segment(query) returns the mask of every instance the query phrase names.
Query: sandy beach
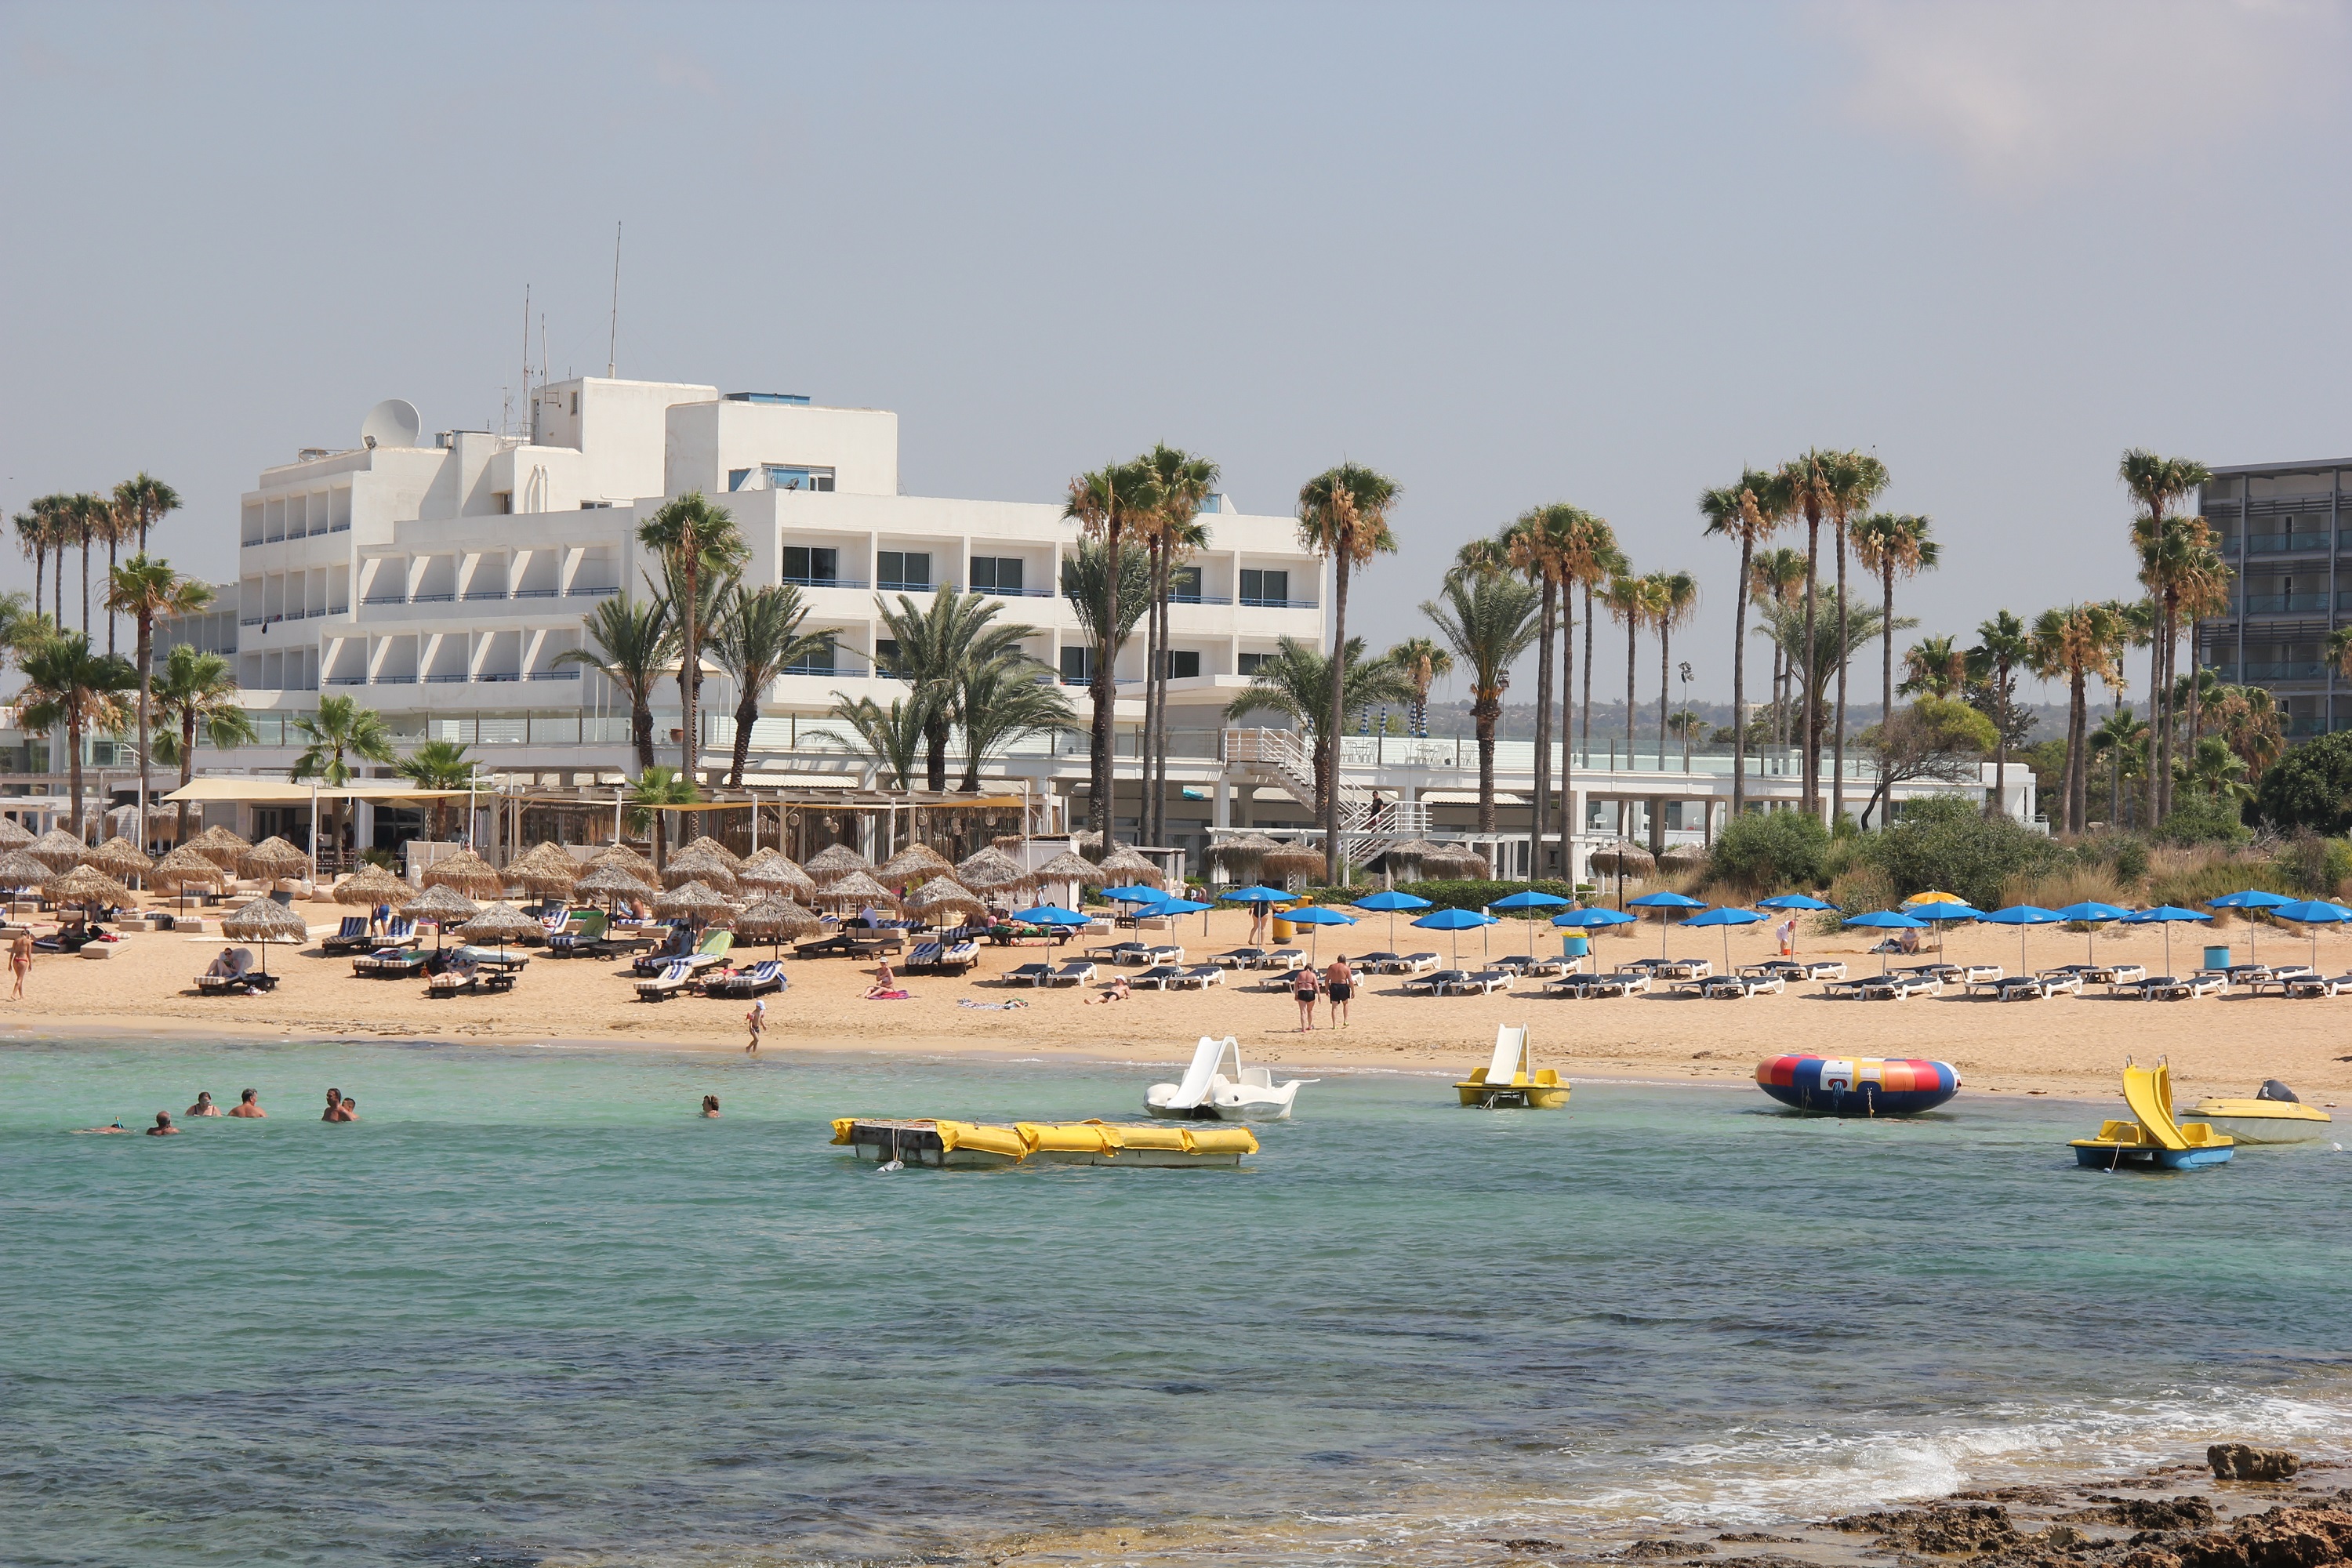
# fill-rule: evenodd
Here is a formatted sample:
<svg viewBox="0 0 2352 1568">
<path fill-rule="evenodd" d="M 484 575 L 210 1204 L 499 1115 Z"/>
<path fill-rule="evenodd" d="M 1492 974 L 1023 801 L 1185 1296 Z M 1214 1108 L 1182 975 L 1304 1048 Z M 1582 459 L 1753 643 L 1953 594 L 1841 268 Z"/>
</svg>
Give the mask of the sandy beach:
<svg viewBox="0 0 2352 1568">
<path fill-rule="evenodd" d="M 908 1001 L 866 1001 L 871 967 L 839 959 L 789 962 L 790 990 L 770 999 L 766 1052 L 859 1049 L 1178 1062 L 1202 1033 L 1234 1034 L 1249 1057 L 1302 1068 L 1463 1073 L 1484 1061 L 1498 1023 L 1528 1023 L 1538 1061 L 1575 1075 L 1717 1081 L 1748 1079 L 1759 1059 L 1784 1052 L 1935 1058 L 1956 1064 L 1969 1091 L 2111 1099 L 2126 1056 L 2169 1057 L 2180 1094 L 2248 1093 L 2265 1078 L 2281 1078 L 2318 1105 L 2352 1097 L 2352 999 L 2297 1001 L 2239 994 L 2183 1003 L 2146 1003 L 2095 994 L 2010 1005 L 1951 994 L 1897 1003 L 1827 1001 L 1811 986 L 1738 1002 L 1666 995 L 1582 1002 L 1519 993 L 1441 998 L 1404 994 L 1398 977 L 1362 977 L 1348 1028 L 1297 1032 L 1295 1004 L 1244 971 L 1210 991 L 1139 991 L 1121 1004 L 1086 1005 L 1101 987 L 1033 989 L 1003 984 L 1005 970 L 1044 957 L 1071 955 L 1094 937 L 1061 949 L 983 945 L 980 967 L 963 977 L 906 976 Z M 744 1004 L 685 995 L 656 1005 L 638 1001 L 624 963 L 536 954 L 511 994 L 430 998 L 422 981 L 358 978 L 348 960 L 284 944 L 268 950 L 278 988 L 256 996 L 202 997 L 191 984 L 221 943 L 163 932 L 130 934 L 101 961 L 45 953 L 36 960 L 25 1001 L 5 1004 L 17 1028 L 133 1035 L 166 1032 L 586 1042 L 711 1050 L 740 1048 Z M 1221 910 L 1184 919 L 1175 937 L 1195 963 L 1244 941 L 1248 915 Z M 2013 930 L 1962 927 L 1946 942 L 1949 957 L 2017 966 L 2020 948 Z M 2160 931 L 2113 929 L 2092 939 L 2101 961 L 2163 962 Z M 2176 928 L 2172 963 L 2192 969 L 2204 941 L 2228 942 L 2242 962 L 2249 927 L 2238 921 L 2218 930 Z M 1859 933 L 1806 934 L 1804 954 L 1843 958 L 1856 974 L 1880 965 Z M 1390 946 L 1387 919 L 1375 916 L 1352 928 L 1326 928 L 1321 957 Z M 2082 960 L 2084 935 L 2036 930 L 2025 941 L 2036 968 Z M 1650 923 L 1598 941 L 1601 966 L 1659 951 L 1659 929 Z M 1504 924 L 1485 932 L 1492 953 L 1557 950 L 1552 929 Z M 2263 955 L 2308 957 L 2312 944 L 2298 933 L 2264 927 L 2256 938 Z M 1723 959 L 1720 931 L 1674 931 L 1673 952 Z M 1398 924 L 1399 949 L 1453 952 L 1452 936 Z M 2321 936 L 2317 963 L 2327 973 L 2352 968 L 2352 939 Z M 1771 954 L 1760 926 L 1730 933 L 1733 964 Z M 345 910 L 322 903 L 303 908 L 314 929 L 331 930 Z M 1463 933 L 1465 963 L 1480 950 L 1475 931 Z M 962 1005 L 1020 1000 L 1021 1009 Z"/>
</svg>

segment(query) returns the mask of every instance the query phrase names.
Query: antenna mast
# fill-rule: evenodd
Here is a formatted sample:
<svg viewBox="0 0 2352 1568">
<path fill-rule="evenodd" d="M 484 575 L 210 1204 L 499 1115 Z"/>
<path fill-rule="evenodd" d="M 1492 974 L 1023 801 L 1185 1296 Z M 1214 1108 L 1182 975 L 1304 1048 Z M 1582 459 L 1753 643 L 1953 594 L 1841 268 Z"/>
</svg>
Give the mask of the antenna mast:
<svg viewBox="0 0 2352 1568">
<path fill-rule="evenodd" d="M 530 358 L 529 345 L 530 317 L 530 286 L 527 281 L 522 321 L 522 342 L 521 378 L 519 384 L 527 405 L 530 397 Z M 505 433 L 511 436 L 516 428 L 510 416 Z"/>
<path fill-rule="evenodd" d="M 616 219 L 611 324 L 608 343 L 608 357 L 607 378 L 614 378 L 616 373 L 617 314 L 618 285 L 621 254 L 622 224 Z"/>
</svg>

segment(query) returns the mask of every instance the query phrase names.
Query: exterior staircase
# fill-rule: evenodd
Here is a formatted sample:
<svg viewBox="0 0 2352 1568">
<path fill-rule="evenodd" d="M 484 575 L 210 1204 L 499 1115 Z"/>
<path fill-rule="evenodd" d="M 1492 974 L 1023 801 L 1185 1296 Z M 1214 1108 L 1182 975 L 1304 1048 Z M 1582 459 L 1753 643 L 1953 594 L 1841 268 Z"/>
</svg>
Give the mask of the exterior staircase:
<svg viewBox="0 0 2352 1568">
<path fill-rule="evenodd" d="M 1392 844 L 1427 834 L 1431 823 L 1426 805 L 1381 798 L 1377 792 L 1349 780 L 1344 765 L 1338 776 L 1339 807 L 1343 853 L 1358 865 L 1376 858 Z M 1224 733 L 1225 761 L 1246 765 L 1312 809 L 1317 799 L 1313 754 L 1305 736 L 1296 731 L 1264 729 L 1228 729 Z"/>
</svg>

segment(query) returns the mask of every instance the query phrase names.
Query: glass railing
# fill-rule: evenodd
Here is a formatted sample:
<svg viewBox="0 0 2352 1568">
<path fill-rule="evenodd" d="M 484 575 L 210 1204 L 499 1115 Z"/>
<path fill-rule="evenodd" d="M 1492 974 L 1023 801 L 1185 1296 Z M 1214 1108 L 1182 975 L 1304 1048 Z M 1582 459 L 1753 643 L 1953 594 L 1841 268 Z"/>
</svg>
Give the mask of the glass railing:
<svg viewBox="0 0 2352 1568">
<path fill-rule="evenodd" d="M 2324 612 L 2329 607 L 2329 596 L 2326 593 L 2284 595 L 2244 595 L 2242 601 L 2244 615 Z"/>
<path fill-rule="evenodd" d="M 2246 553 L 2254 554 L 2326 550 L 2330 542 L 2328 531 L 2322 531 L 2314 532 L 2270 533 L 2250 533 L 2245 538 Z"/>
</svg>

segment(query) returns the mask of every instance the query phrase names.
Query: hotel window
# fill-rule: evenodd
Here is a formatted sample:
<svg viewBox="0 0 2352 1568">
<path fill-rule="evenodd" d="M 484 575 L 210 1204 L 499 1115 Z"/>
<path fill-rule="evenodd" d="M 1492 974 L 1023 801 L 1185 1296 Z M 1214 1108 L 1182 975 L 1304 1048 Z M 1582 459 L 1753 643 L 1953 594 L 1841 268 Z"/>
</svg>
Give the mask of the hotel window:
<svg viewBox="0 0 2352 1568">
<path fill-rule="evenodd" d="M 1285 605 L 1288 599 L 1288 571 L 1244 569 L 1241 573 L 1240 598 L 1244 605 Z"/>
<path fill-rule="evenodd" d="M 1255 676 L 1267 660 L 1274 656 L 1263 653 L 1244 652 L 1237 655 L 1236 672 L 1244 677 Z"/>
<path fill-rule="evenodd" d="M 833 548 L 786 546 L 782 549 L 782 579 L 784 583 L 803 585 L 830 585 L 837 582 L 837 550 Z"/>
<path fill-rule="evenodd" d="M 876 639 L 874 660 L 877 674 L 894 677 L 898 676 L 898 643 L 894 639 Z"/>
<path fill-rule="evenodd" d="M 1024 585 L 1024 563 L 1021 558 L 974 555 L 971 561 L 971 591 L 977 593 L 1021 595 Z"/>
<path fill-rule="evenodd" d="M 1198 678 L 1201 673 L 1201 654 L 1196 650 L 1170 649 L 1165 655 L 1166 673 L 1171 679 Z"/>
<path fill-rule="evenodd" d="M 1060 651 L 1060 672 L 1063 681 L 1070 683 L 1085 683 L 1092 679 L 1094 648 L 1085 646 L 1065 646 Z"/>
<path fill-rule="evenodd" d="M 907 552 L 885 551 L 878 553 L 878 589 L 928 591 L 931 588 L 931 555 L 928 552 Z"/>
<path fill-rule="evenodd" d="M 790 674 L 831 676 L 835 672 L 835 646 L 829 640 L 817 648 L 806 652 L 795 662 L 786 667 L 784 672 Z"/>
<path fill-rule="evenodd" d="M 835 490 L 835 469 L 827 467 L 770 463 L 761 466 L 767 489 L 778 490 L 807 490 L 829 492 Z M 740 490 L 749 482 L 754 470 L 747 468 L 729 470 L 729 490 Z"/>
<path fill-rule="evenodd" d="M 1202 595 L 1202 569 L 1198 564 L 1175 567 L 1171 575 L 1171 595 L 1173 602 L 1200 603 Z"/>
</svg>

